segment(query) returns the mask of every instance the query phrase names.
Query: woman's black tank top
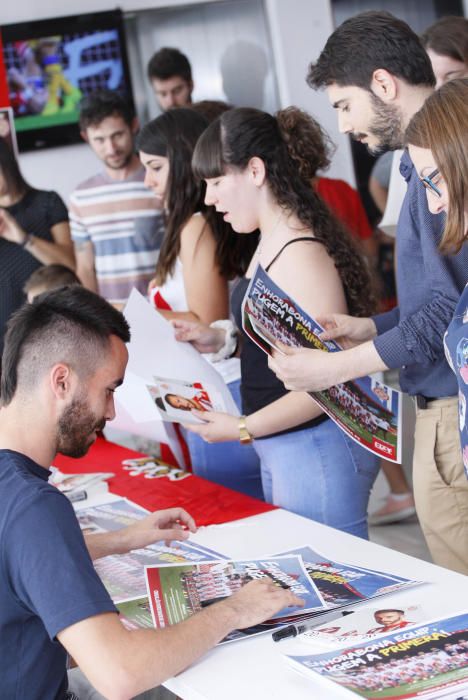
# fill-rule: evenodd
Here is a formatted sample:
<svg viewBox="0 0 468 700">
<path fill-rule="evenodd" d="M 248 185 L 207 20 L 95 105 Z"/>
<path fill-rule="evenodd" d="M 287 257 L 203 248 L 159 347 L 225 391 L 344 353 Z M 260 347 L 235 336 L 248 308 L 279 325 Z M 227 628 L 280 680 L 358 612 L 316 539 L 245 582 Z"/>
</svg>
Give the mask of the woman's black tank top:
<svg viewBox="0 0 468 700">
<path fill-rule="evenodd" d="M 241 353 L 240 357 L 241 365 L 241 392 L 243 413 L 248 415 L 262 408 L 280 398 L 288 393 L 283 384 L 268 367 L 268 357 L 242 330 L 242 303 L 249 284 L 251 280 L 244 277 L 239 280 L 231 295 L 231 308 L 237 327 L 242 333 Z M 318 425 L 328 418 L 325 413 L 312 420 L 276 434 L 283 434 Z M 318 242 L 313 237 L 301 237 L 287 242 L 280 250 L 266 268 L 267 273 L 287 246 L 296 242 L 305 240 L 313 242 Z"/>
</svg>

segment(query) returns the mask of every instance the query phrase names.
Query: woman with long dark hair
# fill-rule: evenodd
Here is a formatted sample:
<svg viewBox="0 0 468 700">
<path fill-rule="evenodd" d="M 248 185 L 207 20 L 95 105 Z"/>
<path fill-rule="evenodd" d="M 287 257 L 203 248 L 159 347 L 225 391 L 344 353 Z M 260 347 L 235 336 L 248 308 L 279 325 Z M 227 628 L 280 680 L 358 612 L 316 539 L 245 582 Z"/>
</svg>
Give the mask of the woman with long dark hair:
<svg viewBox="0 0 468 700">
<path fill-rule="evenodd" d="M 191 161 L 196 142 L 209 123 L 203 116 L 188 108 L 179 108 L 166 112 L 144 126 L 137 139 L 141 162 L 146 169 L 145 183 L 162 201 L 165 213 L 165 233 L 156 269 L 156 275 L 150 286 L 150 298 L 165 318 L 194 320 L 209 324 L 229 316 L 228 282 L 243 274 L 255 249 L 255 240 L 245 245 L 232 237 L 231 228 L 215 210 L 205 204 L 205 184 L 195 178 L 191 166 Z M 252 448 L 244 450 L 237 444 L 208 446 L 198 436 L 190 434 L 187 439 L 193 470 L 199 475 L 253 496 L 262 497 L 262 491 L 258 458 Z M 238 358 L 218 362 L 214 365 L 226 381 L 235 401 L 240 405 L 240 370 Z"/>
<path fill-rule="evenodd" d="M 305 311 L 315 317 L 334 311 L 348 310 L 357 315 L 367 315 L 371 309 L 369 273 L 347 234 L 309 184 L 316 173 L 318 154 L 322 152 L 324 135 L 319 125 L 304 112 L 291 107 L 272 116 L 258 110 L 242 108 L 226 112 L 203 133 L 195 149 L 193 164 L 195 173 L 207 183 L 206 202 L 220 212 L 236 233 L 248 234 L 258 228 L 261 233 L 260 241 L 246 274 L 234 290 L 232 305 L 238 329 L 241 325 L 241 304 L 251 276 L 259 262 L 277 284 L 296 300 Z M 268 367 L 266 355 L 244 334 L 241 347 L 242 392 L 244 415 L 240 421 L 235 417 L 213 412 L 195 412 L 205 425 L 188 427 L 210 442 L 237 438 L 244 442 L 252 438 L 261 462 L 263 488 L 267 500 L 295 512 L 363 537 L 367 537 L 367 507 L 370 490 L 378 469 L 376 459 L 346 436 L 321 410 L 308 394 L 287 392 Z M 225 344 L 226 331 L 177 321 L 178 339 L 191 340 L 200 350 L 215 351 Z"/>
<path fill-rule="evenodd" d="M 228 292 L 228 281 L 244 273 L 254 246 L 241 246 L 231 239 L 230 229 L 212 207 L 208 207 L 204 202 L 205 185 L 194 178 L 191 166 L 191 159 L 196 142 L 209 123 L 203 117 L 187 107 L 166 112 L 144 126 L 136 140 L 142 163 L 146 169 L 145 183 L 163 202 L 165 213 L 165 232 L 156 269 L 156 274 L 151 286 L 150 295 L 155 304 L 166 317 L 186 318 L 208 323 L 227 316 L 229 307 Z"/>
<path fill-rule="evenodd" d="M 9 317 L 26 299 L 23 288 L 26 281 L 32 273 L 42 265 L 57 263 L 74 269 L 75 262 L 68 221 L 68 212 L 62 200 L 56 192 L 38 190 L 29 185 L 23 177 L 13 151 L 6 141 L 0 138 L 0 355 L 3 345 L 3 338 Z"/>
</svg>

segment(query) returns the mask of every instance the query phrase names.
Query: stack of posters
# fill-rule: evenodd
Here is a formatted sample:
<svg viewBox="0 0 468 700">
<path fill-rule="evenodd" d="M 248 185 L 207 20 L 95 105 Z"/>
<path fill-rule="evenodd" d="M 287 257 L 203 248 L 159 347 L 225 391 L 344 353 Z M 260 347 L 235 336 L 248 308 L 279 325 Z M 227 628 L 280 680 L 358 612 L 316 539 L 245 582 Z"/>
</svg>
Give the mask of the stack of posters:
<svg viewBox="0 0 468 700">
<path fill-rule="evenodd" d="M 257 578 L 269 577 L 278 585 L 287 586 L 299 597 L 304 600 L 304 607 L 285 608 L 272 618 L 257 626 L 232 632 L 221 643 L 239 640 L 252 635 L 274 630 L 286 625 L 321 615 L 332 609 L 346 607 L 419 584 L 418 582 L 372 570 L 335 562 L 305 546 L 288 552 L 260 559 L 244 561 L 207 561 L 195 564 L 176 566 L 150 566 L 146 568 L 147 586 L 154 626 L 160 628 L 182 621 L 208 605 L 231 595 L 247 582 Z"/>
<path fill-rule="evenodd" d="M 147 584 L 154 624 L 156 628 L 162 628 L 182 621 L 211 604 L 221 600 L 233 594 L 249 581 L 268 577 L 281 587 L 288 587 L 296 595 L 304 600 L 304 607 L 285 608 L 264 624 L 242 630 L 235 630 L 222 640 L 221 643 L 233 641 L 266 631 L 271 631 L 285 624 L 285 619 L 289 620 L 292 616 L 323 611 L 324 605 L 315 585 L 308 576 L 301 558 L 297 556 L 236 561 L 230 560 L 215 560 L 195 564 L 175 566 L 152 566 L 146 568 Z"/>
<path fill-rule="evenodd" d="M 413 581 L 403 577 L 345 563 L 334 561 L 306 545 L 283 553 L 277 556 L 288 556 L 293 554 L 301 556 L 308 574 L 317 587 L 327 609 L 341 608 L 363 602 L 416 585 L 421 585 L 420 581 Z"/>
<path fill-rule="evenodd" d="M 158 564 L 206 561 L 224 557 L 217 552 L 186 540 L 167 543 L 163 541 L 124 554 L 112 555 L 95 560 L 94 566 L 103 583 L 120 612 L 124 624 L 130 628 L 153 626 L 150 614 L 146 614 L 149 610 L 149 603 L 146 592 L 145 566 Z M 125 499 L 118 499 L 92 507 L 80 509 L 76 514 L 83 534 L 91 534 L 115 531 L 132 524 L 149 514 L 146 510 Z"/>
<path fill-rule="evenodd" d="M 182 621 L 207 606 L 235 593 L 242 586 L 251 580 L 268 577 L 280 586 L 287 587 L 304 601 L 304 606 L 283 609 L 268 621 L 244 630 L 235 630 L 222 641 L 233 641 L 264 632 L 271 632 L 285 625 L 323 614 L 332 609 L 346 607 L 413 586 L 419 583 L 398 576 L 334 561 L 307 546 L 279 554 L 256 559 L 234 561 L 217 552 L 188 540 L 167 542 L 162 541 L 124 554 L 112 555 L 95 560 L 95 568 L 120 612 L 122 621 L 128 628 L 151 627 L 161 628 Z M 146 516 L 148 511 L 125 499 L 111 499 L 100 504 L 77 510 L 77 518 L 84 534 L 112 532 L 133 524 Z M 348 621 L 342 617 L 340 624 Z"/>
<path fill-rule="evenodd" d="M 357 696 L 371 700 L 400 700 L 412 698 L 459 698 L 468 691 L 468 613 L 464 613 L 422 624 L 371 640 L 325 653 L 285 656 L 295 669 L 307 674 L 314 673 L 329 681 L 337 684 L 349 692 L 350 697 Z"/>
<path fill-rule="evenodd" d="M 371 376 L 367 376 L 331 387 L 326 390 L 311 393 L 314 399 L 336 424 L 359 444 L 379 456 L 394 462 L 401 462 L 401 393 Z M 278 342 L 293 347 L 305 347 L 330 352 L 340 352 L 341 348 L 335 341 L 322 341 L 320 336 L 324 329 L 315 319 L 310 316 L 285 292 L 274 283 L 262 267 L 258 265 L 245 296 L 243 304 L 243 327 L 246 334 L 263 350 L 270 355 L 273 348 L 281 352 Z"/>
</svg>

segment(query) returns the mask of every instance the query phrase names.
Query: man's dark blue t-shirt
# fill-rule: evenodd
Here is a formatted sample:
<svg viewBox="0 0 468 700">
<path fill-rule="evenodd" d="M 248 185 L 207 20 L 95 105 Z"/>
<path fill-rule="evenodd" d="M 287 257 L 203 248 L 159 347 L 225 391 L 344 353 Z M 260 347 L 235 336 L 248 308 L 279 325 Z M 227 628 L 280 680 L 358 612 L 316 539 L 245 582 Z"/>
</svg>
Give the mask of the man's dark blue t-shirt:
<svg viewBox="0 0 468 700">
<path fill-rule="evenodd" d="M 65 496 L 47 482 L 50 472 L 23 455 L 9 450 L 0 450 L 0 696 L 9 700 L 60 700 L 65 697 L 67 687 L 66 664 L 66 652 L 56 639 L 57 633 L 77 622 L 101 613 L 115 611 L 115 607 L 95 571 L 71 504 Z"/>
</svg>

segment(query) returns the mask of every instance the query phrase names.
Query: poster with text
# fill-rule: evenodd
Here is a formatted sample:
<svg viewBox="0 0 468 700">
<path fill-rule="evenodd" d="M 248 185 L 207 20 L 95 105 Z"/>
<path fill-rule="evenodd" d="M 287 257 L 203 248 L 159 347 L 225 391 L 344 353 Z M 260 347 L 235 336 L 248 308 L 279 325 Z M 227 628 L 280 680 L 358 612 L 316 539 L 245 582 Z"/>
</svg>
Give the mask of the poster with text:
<svg viewBox="0 0 468 700">
<path fill-rule="evenodd" d="M 419 582 L 404 578 L 391 574 L 334 561 L 306 545 L 277 555 L 282 556 L 298 555 L 302 558 L 307 573 L 316 586 L 327 608 L 333 608 L 347 606 L 361 602 L 419 584 Z"/>
<path fill-rule="evenodd" d="M 285 608 L 277 613 L 268 624 L 256 626 L 254 631 L 243 631 L 230 635 L 226 641 L 242 638 L 249 634 L 270 631 L 278 624 L 282 624 L 283 618 L 324 609 L 323 603 L 314 584 L 307 575 L 300 557 L 296 556 L 243 561 L 213 561 L 190 565 L 146 567 L 147 585 L 155 627 L 162 628 L 179 622 L 208 606 L 233 594 L 250 581 L 268 577 L 281 587 L 289 587 L 293 593 L 304 600 L 304 607 Z"/>
<path fill-rule="evenodd" d="M 428 616 L 419 604 L 386 605 L 384 601 L 380 607 L 366 608 L 356 610 L 347 615 L 333 621 L 306 631 L 300 637 L 301 641 L 330 648 L 337 648 L 352 644 L 356 644 L 382 636 L 409 629 L 421 624 Z"/>
<path fill-rule="evenodd" d="M 415 698 L 442 698 L 447 696 L 460 698 L 468 689 L 468 614 L 464 613 L 451 617 L 419 625 L 409 630 L 403 630 L 375 640 L 320 654 L 286 656 L 288 660 L 297 669 L 307 674 L 316 673 L 348 690 L 352 694 L 371 700 L 399 700 Z"/>
<path fill-rule="evenodd" d="M 401 393 L 371 376 L 367 376 L 333 386 L 326 390 L 311 393 L 312 397 L 339 427 L 359 444 L 379 456 L 394 462 L 401 463 Z M 266 353 L 271 354 L 272 349 L 282 350 L 277 346 L 278 341 L 291 347 L 303 347 L 330 352 L 342 351 L 335 341 L 322 341 L 319 336 L 324 330 L 320 324 L 306 313 L 299 305 L 274 283 L 259 264 L 250 283 L 243 302 L 243 330 Z"/>
</svg>

